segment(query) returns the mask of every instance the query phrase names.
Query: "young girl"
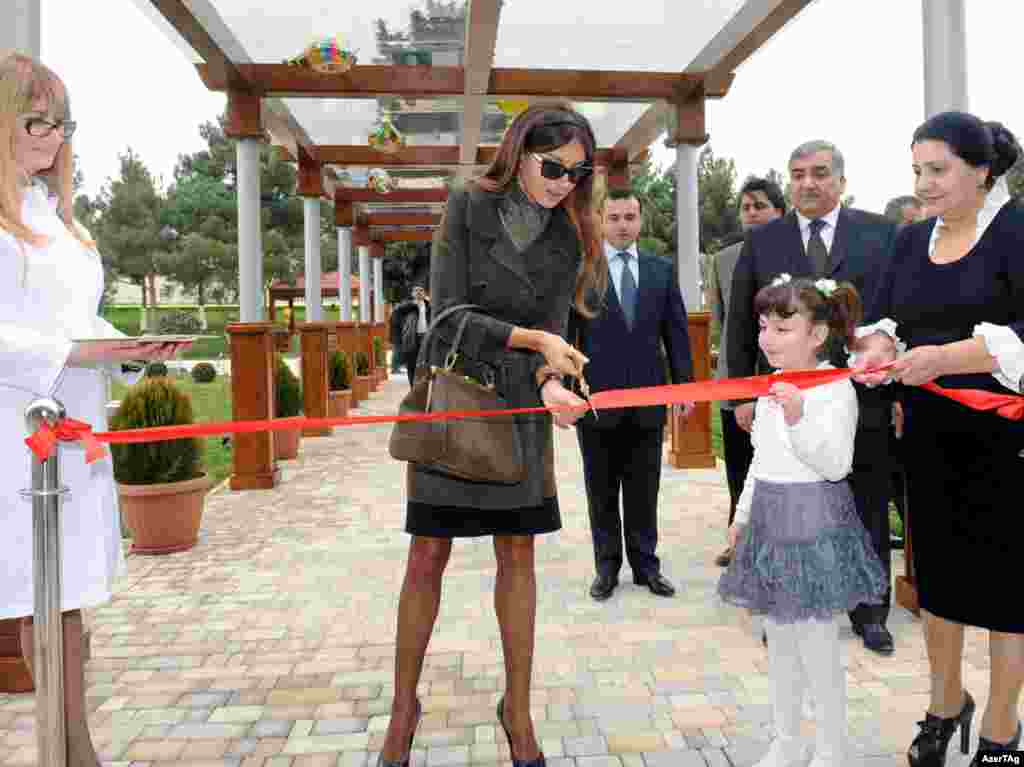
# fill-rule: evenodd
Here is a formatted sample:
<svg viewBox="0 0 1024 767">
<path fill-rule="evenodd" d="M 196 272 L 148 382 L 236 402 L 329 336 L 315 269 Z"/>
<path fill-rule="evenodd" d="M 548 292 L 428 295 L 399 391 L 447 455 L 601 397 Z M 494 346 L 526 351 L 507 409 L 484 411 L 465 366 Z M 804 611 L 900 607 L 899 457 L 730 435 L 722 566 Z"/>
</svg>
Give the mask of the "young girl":
<svg viewBox="0 0 1024 767">
<path fill-rule="evenodd" d="M 804 686 L 809 684 L 816 714 L 816 747 L 811 767 L 842 767 L 846 734 L 846 680 L 840 659 L 837 617 L 859 603 L 878 604 L 887 588 L 885 571 L 856 512 L 852 492 L 845 479 L 851 469 L 858 412 L 856 394 L 849 379 L 804 390 L 780 382 L 772 387 L 772 396 L 757 399 L 752 436 L 754 457 L 729 534 L 736 555 L 717 587 L 722 599 L 762 615 L 768 640 L 769 672 L 773 683 L 775 738 L 769 751 L 756 767 L 794 767 L 809 758 L 799 734 Z M 760 319 L 759 345 L 772 366 L 782 371 L 830 367 L 850 342 L 861 315 L 861 302 L 854 287 L 829 280 L 810 281 L 782 275 L 755 296 L 755 310 Z"/>
</svg>

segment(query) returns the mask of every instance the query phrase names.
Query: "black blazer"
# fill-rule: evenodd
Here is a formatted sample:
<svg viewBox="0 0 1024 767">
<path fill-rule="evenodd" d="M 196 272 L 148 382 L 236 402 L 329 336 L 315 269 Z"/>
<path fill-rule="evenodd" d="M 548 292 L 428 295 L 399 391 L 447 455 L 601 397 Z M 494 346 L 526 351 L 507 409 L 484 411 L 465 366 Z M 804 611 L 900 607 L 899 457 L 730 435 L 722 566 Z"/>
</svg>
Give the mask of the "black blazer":
<svg viewBox="0 0 1024 767">
<path fill-rule="evenodd" d="M 570 312 L 568 337 L 590 360 L 583 370 L 592 393 L 606 390 L 664 385 L 666 381 L 666 361 L 673 383 L 693 381 L 693 367 L 688 331 L 687 314 L 672 262 L 657 256 L 638 252 L 639 280 L 635 324 L 629 329 L 610 276 L 603 307 L 596 317 L 588 320 L 574 310 Z M 589 413 L 577 423 L 596 428 L 614 428 L 626 418 L 634 425 L 643 428 L 660 428 L 665 422 L 665 406 L 602 410 L 598 419 Z M 663 344 L 667 358 L 661 353 Z M 578 381 L 573 385 L 578 392 Z"/>
<path fill-rule="evenodd" d="M 804 247 L 795 210 L 785 216 L 756 228 L 748 234 L 733 275 L 727 327 L 728 369 L 733 377 L 742 377 L 771 372 L 771 368 L 758 346 L 759 318 L 754 315 L 753 304 L 756 293 L 783 272 L 795 277 L 814 277 L 815 273 Z M 897 229 L 896 224 L 874 213 L 841 207 L 830 255 L 829 278 L 852 283 L 858 290 L 868 316 L 891 257 Z M 859 423 L 863 428 L 887 428 L 890 420 L 888 386 L 870 390 L 855 383 L 861 408 Z"/>
</svg>

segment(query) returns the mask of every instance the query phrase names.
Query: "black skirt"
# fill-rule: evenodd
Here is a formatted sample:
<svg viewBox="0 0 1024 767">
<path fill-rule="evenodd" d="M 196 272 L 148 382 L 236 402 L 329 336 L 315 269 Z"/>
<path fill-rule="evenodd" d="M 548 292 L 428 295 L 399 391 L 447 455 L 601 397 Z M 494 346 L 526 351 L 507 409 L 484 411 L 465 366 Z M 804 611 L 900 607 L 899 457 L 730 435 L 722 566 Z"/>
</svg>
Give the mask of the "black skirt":
<svg viewBox="0 0 1024 767">
<path fill-rule="evenodd" d="M 995 414 L 975 411 L 938 395 L 911 387 L 906 390 L 904 405 L 906 416 L 903 444 L 916 585 L 921 609 L 948 620 L 1001 632 L 1024 633 L 1024 612 L 1017 604 L 1015 592 L 1020 581 L 1020 542 L 1024 536 L 1024 515 L 1020 511 L 1024 472 L 1024 423 L 1012 421 Z"/>
<path fill-rule="evenodd" d="M 455 538 L 506 535 L 535 535 L 554 532 L 562 528 L 557 496 L 545 499 L 542 505 L 533 507 L 499 510 L 483 510 L 451 506 L 441 506 L 410 501 L 407 505 L 405 532 L 416 536 L 440 538 Z"/>
</svg>

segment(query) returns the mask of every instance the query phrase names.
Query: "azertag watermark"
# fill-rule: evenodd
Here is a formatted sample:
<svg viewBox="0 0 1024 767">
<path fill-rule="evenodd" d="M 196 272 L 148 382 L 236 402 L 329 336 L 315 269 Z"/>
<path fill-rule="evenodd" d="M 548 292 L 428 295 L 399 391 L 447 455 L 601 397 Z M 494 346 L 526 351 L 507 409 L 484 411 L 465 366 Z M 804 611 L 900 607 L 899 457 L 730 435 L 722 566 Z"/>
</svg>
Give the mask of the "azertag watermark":
<svg viewBox="0 0 1024 767">
<path fill-rule="evenodd" d="M 1024 751 L 1020 750 L 1008 751 L 997 751 L 979 750 L 978 755 L 978 762 L 982 765 L 1012 765 L 1015 767 L 1022 767 L 1024 764 Z"/>
</svg>

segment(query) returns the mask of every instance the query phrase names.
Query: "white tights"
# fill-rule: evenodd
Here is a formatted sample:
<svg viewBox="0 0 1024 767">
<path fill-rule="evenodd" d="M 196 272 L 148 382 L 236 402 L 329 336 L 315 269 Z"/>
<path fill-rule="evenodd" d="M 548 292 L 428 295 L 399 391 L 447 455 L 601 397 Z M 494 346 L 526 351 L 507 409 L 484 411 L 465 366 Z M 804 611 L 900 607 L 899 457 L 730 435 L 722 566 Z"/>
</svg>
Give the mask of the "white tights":
<svg viewBox="0 0 1024 767">
<path fill-rule="evenodd" d="M 768 641 L 769 671 L 774 690 L 774 724 L 776 737 L 769 752 L 756 767 L 791 767 L 803 763 L 806 758 L 806 749 L 800 734 L 804 689 L 808 684 L 815 703 L 816 729 L 814 757 L 810 767 L 842 767 L 845 753 L 847 727 L 846 714 L 846 679 L 840 656 L 837 620 L 813 620 L 782 624 L 766 616 L 764 623 Z"/>
</svg>

